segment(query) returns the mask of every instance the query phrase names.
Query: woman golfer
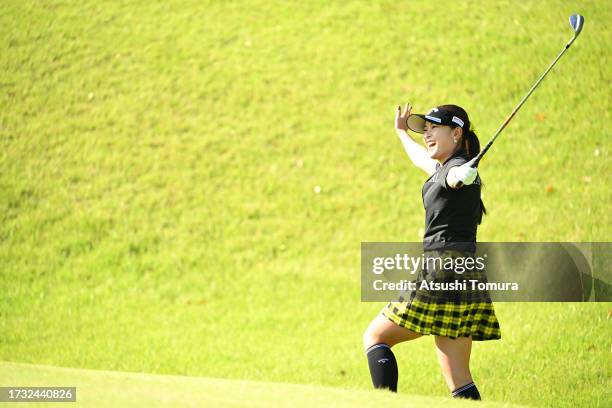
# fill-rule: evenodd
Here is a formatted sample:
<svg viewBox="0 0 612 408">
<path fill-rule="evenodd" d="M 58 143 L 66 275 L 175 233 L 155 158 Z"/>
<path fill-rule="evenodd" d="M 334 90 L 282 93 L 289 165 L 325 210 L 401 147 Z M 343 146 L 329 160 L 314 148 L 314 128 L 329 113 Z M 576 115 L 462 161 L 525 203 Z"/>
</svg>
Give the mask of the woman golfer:
<svg viewBox="0 0 612 408">
<path fill-rule="evenodd" d="M 397 392 L 398 372 L 397 363 L 391 348 L 399 343 L 431 334 L 435 336 L 436 351 L 444 377 L 453 397 L 479 400 L 480 396 L 469 369 L 472 341 L 496 340 L 501 338 L 500 328 L 489 294 L 486 290 L 442 290 L 420 285 L 424 281 L 440 284 L 473 280 L 486 283 L 485 269 L 472 268 L 466 271 L 452 266 L 454 261 L 475 256 L 477 227 L 486 211 L 480 197 L 481 185 L 477 169 L 470 167 L 470 161 L 480 152 L 480 144 L 465 110 L 455 105 L 441 105 L 426 114 L 411 114 L 411 106 L 407 104 L 403 113 L 399 105 L 395 119 L 395 129 L 411 161 L 430 176 L 422 188 L 422 198 L 425 209 L 424 264 L 417 277 L 415 290 L 403 292 L 398 301 L 387 304 L 371 323 L 364 334 L 364 343 L 373 385 L 377 388 L 386 388 Z M 423 134 L 425 148 L 411 138 L 407 133 L 407 129 Z"/>
</svg>

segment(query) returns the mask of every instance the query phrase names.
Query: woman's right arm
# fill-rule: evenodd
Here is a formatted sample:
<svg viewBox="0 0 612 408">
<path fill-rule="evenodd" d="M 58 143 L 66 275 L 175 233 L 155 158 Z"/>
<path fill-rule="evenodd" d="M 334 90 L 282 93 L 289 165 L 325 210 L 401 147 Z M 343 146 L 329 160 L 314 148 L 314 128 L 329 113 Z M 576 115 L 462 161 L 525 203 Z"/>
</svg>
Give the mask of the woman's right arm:
<svg viewBox="0 0 612 408">
<path fill-rule="evenodd" d="M 407 126 L 406 121 L 411 111 L 411 104 L 406 104 L 404 113 L 402 114 L 400 105 L 399 107 L 398 105 L 395 120 L 395 130 L 406 152 L 413 164 L 424 171 L 429 175 L 432 175 L 435 171 L 437 162 L 429 157 L 426 149 L 410 137 L 410 136 L 407 132 Z"/>
</svg>

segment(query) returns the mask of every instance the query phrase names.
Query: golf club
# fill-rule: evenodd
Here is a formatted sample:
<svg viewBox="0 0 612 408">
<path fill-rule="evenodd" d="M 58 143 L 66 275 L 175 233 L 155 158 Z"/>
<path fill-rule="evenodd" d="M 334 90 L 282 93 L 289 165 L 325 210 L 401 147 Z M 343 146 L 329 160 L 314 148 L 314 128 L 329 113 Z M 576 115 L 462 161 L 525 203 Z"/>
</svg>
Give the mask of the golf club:
<svg viewBox="0 0 612 408">
<path fill-rule="evenodd" d="M 546 70 L 534 84 L 529 91 L 499 128 L 491 139 L 479 153 L 474 160 L 472 167 L 477 167 L 479 162 L 502 131 L 507 125 L 527 99 L 533 92 L 543 79 L 576 39 L 580 33 L 584 25 L 585 18 L 579 14 L 570 15 L 569 21 L 574 33 L 574 35 L 555 59 Z"/>
</svg>

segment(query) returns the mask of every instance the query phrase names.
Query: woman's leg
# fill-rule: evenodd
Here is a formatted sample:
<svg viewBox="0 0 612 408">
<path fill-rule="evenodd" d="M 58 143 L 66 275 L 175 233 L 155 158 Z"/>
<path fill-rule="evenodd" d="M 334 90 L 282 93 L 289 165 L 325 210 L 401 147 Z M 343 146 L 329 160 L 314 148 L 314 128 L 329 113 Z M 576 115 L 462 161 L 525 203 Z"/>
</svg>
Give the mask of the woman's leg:
<svg viewBox="0 0 612 408">
<path fill-rule="evenodd" d="M 370 372 L 373 384 L 375 388 L 387 388 L 394 392 L 397 391 L 398 372 L 397 363 L 391 347 L 401 342 L 415 339 L 422 336 L 410 330 L 399 326 L 389 320 L 380 313 L 373 320 L 365 332 L 363 338 L 364 347 L 367 355 Z"/>
<path fill-rule="evenodd" d="M 480 396 L 471 376 L 469 365 L 472 343 L 472 337 L 461 337 L 454 339 L 441 336 L 435 336 L 436 349 L 439 362 L 447 384 L 452 393 L 453 397 L 476 399 L 480 399 Z"/>
<path fill-rule="evenodd" d="M 364 349 L 367 349 L 372 346 L 378 344 L 383 343 L 391 347 L 398 343 L 415 339 L 421 337 L 422 335 L 400 326 L 394 323 L 381 314 L 378 314 L 372 321 L 366 330 L 363 337 Z"/>
</svg>

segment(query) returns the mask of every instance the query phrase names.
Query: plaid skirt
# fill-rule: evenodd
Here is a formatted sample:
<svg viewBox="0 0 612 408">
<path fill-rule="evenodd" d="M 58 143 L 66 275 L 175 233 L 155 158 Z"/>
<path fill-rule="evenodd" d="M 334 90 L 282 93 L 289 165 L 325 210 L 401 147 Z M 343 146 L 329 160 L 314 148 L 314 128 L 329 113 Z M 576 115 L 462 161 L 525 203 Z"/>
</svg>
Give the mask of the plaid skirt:
<svg viewBox="0 0 612 408">
<path fill-rule="evenodd" d="M 417 289 L 402 292 L 398 300 L 387 304 L 380 312 L 389 320 L 400 326 L 424 335 L 432 334 L 451 338 L 466 337 L 472 336 L 472 340 L 479 341 L 501 339 L 500 327 L 488 290 L 478 290 L 477 286 L 472 290 L 472 281 L 487 283 L 485 270 L 474 269 L 457 272 L 458 268 L 445 268 L 437 264 L 431 265 L 427 264 L 419 272 L 415 281 Z M 448 260 L 453 259 L 464 258 L 473 254 L 456 251 L 444 250 L 427 252 L 424 256 Z M 421 285 L 423 281 L 428 282 L 426 286 Z"/>
</svg>

